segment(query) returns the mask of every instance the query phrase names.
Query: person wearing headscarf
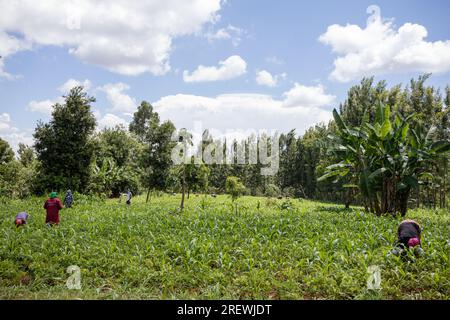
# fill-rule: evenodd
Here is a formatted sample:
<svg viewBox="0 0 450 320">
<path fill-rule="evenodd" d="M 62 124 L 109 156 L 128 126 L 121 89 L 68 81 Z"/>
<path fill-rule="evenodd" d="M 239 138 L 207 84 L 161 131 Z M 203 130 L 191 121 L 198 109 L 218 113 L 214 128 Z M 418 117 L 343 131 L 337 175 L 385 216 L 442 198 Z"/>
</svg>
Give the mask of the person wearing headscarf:
<svg viewBox="0 0 450 320">
<path fill-rule="evenodd" d="M 413 220 L 408 219 L 401 222 L 398 227 L 397 232 L 397 237 L 396 246 L 392 252 L 393 254 L 397 255 L 404 254 L 405 250 L 409 248 L 413 249 L 416 256 L 423 255 L 423 250 L 421 247 L 421 234 L 422 230 L 420 226 L 417 222 Z"/>
<path fill-rule="evenodd" d="M 64 206 L 68 208 L 71 208 L 73 203 L 73 195 L 71 191 L 72 190 L 67 190 L 67 192 L 64 199 Z"/>
<path fill-rule="evenodd" d="M 47 225 L 58 225 L 60 222 L 60 217 L 59 212 L 62 208 L 63 207 L 61 201 L 57 197 L 57 193 L 55 192 L 51 192 L 49 196 L 49 199 L 47 199 L 44 205 L 44 209 L 46 209 L 46 221 L 45 221 Z"/>
</svg>

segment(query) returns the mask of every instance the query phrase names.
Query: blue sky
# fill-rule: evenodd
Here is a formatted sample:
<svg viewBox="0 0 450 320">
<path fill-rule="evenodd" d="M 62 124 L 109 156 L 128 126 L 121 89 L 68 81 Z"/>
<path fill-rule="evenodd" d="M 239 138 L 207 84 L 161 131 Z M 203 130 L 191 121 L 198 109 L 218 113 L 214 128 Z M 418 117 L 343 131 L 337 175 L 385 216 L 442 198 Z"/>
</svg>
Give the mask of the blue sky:
<svg viewBox="0 0 450 320">
<path fill-rule="evenodd" d="M 48 120 L 51 107 L 71 84 L 87 83 L 89 93 L 98 98 L 93 108 L 100 127 L 129 122 L 132 114 L 141 100 L 150 101 L 163 118 L 173 120 L 176 126 L 192 129 L 200 123 L 203 128 L 216 128 L 218 133 L 228 130 L 271 130 L 286 131 L 295 128 L 300 134 L 312 124 L 330 119 L 330 111 L 344 99 L 348 88 L 365 76 L 375 75 L 377 79 L 386 79 L 390 85 L 402 83 L 427 71 L 434 71 L 429 84 L 443 88 L 450 83 L 450 29 L 448 25 L 449 1 L 339 1 L 197 0 L 189 5 L 183 0 L 155 1 L 150 7 L 142 2 L 113 1 L 111 9 L 83 0 L 67 1 L 65 5 L 53 0 L 38 3 L 25 0 L 8 1 L 0 0 L 0 136 L 16 147 L 19 142 L 32 143 L 31 135 L 39 119 Z M 369 26 L 367 8 L 371 5 L 379 6 L 381 16 Z M 333 65 L 339 58 L 340 68 Z"/>
</svg>

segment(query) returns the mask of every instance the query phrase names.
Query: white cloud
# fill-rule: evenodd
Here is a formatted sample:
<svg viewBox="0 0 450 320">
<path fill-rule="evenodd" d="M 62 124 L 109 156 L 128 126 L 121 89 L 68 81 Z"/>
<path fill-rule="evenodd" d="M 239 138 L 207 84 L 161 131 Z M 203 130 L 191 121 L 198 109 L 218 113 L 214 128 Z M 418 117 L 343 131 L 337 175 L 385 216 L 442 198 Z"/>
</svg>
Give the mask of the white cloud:
<svg viewBox="0 0 450 320">
<path fill-rule="evenodd" d="M 32 101 L 27 105 L 26 110 L 33 112 L 42 113 L 47 115 L 51 114 L 53 110 L 53 106 L 57 103 L 64 104 L 64 98 L 60 96 L 53 99 L 48 99 L 40 101 Z M 87 79 L 83 81 L 79 81 L 74 79 L 68 79 L 65 83 L 58 87 L 58 91 L 59 91 L 63 94 L 67 94 L 73 87 L 78 86 L 83 86 L 85 90 L 89 90 L 91 87 L 91 81 Z"/>
<path fill-rule="evenodd" d="M 366 28 L 362 28 L 357 25 L 347 24 L 346 26 L 336 25 L 329 26 L 326 32 L 320 36 L 319 41 L 330 46 L 338 56 L 334 62 L 334 69 L 330 76 L 331 79 L 341 82 L 347 82 L 365 76 L 404 72 L 425 72 L 442 73 L 450 71 L 450 40 L 430 42 L 425 40 L 428 34 L 425 27 L 418 24 L 406 23 L 397 30 L 392 21 L 382 19 L 377 16 L 368 20 Z"/>
<path fill-rule="evenodd" d="M 98 125 L 98 130 L 101 130 L 107 128 L 113 128 L 119 125 L 123 125 L 127 128 L 129 123 L 125 120 L 113 114 L 109 113 L 102 117 L 99 117 L 97 121 Z"/>
<path fill-rule="evenodd" d="M 111 106 L 111 112 L 117 112 L 122 113 L 127 115 L 131 115 L 137 108 L 137 104 L 135 99 L 124 93 L 126 91 L 130 89 L 129 85 L 122 83 L 110 83 L 98 88 L 100 90 L 106 93 L 106 97 Z"/>
<path fill-rule="evenodd" d="M 201 65 L 194 71 L 190 74 L 186 69 L 183 73 L 183 80 L 186 82 L 199 82 L 218 81 L 227 80 L 238 77 L 246 73 L 247 63 L 241 57 L 237 55 L 233 55 L 223 61 L 219 61 L 219 67 L 213 66 L 205 66 Z"/>
<path fill-rule="evenodd" d="M 286 78 L 286 74 L 285 73 L 278 75 L 273 76 L 271 73 L 265 70 L 262 70 L 257 72 L 256 76 L 256 80 L 257 84 L 270 87 L 276 87 L 280 79 L 282 79 Z"/>
<path fill-rule="evenodd" d="M 29 103 L 27 107 L 26 110 L 33 112 L 36 112 L 45 114 L 49 115 L 51 114 L 53 110 L 53 106 L 56 102 L 57 101 L 47 99 L 49 100 L 35 101 L 34 100 L 30 102 Z"/>
<path fill-rule="evenodd" d="M 32 135 L 30 132 L 23 132 L 15 131 L 17 132 L 12 132 L 1 137 L 4 138 L 9 143 L 12 149 L 13 149 L 16 153 L 19 148 L 19 144 L 22 143 L 29 146 L 33 146 L 34 142 Z"/>
<path fill-rule="evenodd" d="M 295 83 L 293 88 L 283 94 L 284 97 L 283 106 L 288 107 L 293 107 L 302 106 L 308 108 L 317 108 L 329 106 L 335 102 L 336 96 L 325 94 L 325 89 L 322 85 L 312 86 L 305 86 Z"/>
<path fill-rule="evenodd" d="M 45 1 L 23 0 L 0 0 L 0 55 L 7 57 L 21 51 L 31 49 L 32 47 L 53 45 L 67 48 L 71 54 L 84 62 L 100 66 L 110 71 L 126 75 L 137 75 L 148 72 L 157 75 L 165 74 L 170 68 L 169 60 L 172 48 L 172 38 L 198 33 L 204 24 L 216 21 L 221 7 L 221 0 L 163 0 L 143 1 L 115 0 L 106 2 L 83 0 L 64 1 L 50 0 Z M 9 76 L 2 68 L 3 60 L 0 64 L 0 76 Z"/>
<path fill-rule="evenodd" d="M 59 91 L 63 93 L 67 93 L 70 92 L 71 89 L 77 86 L 83 86 L 86 91 L 88 91 L 91 87 L 92 84 L 90 80 L 87 79 L 83 81 L 79 81 L 74 79 L 70 79 L 63 84 L 63 85 L 58 88 Z"/>
<path fill-rule="evenodd" d="M 10 115 L 7 113 L 2 113 L 4 114 L 0 114 L 0 133 L 5 133 L 7 132 L 11 129 L 10 124 L 11 118 L 10 120 Z"/>
<path fill-rule="evenodd" d="M 12 80 L 18 77 L 10 74 L 4 70 L 5 65 L 5 61 L 7 57 L 12 55 L 18 52 L 30 49 L 31 47 L 29 42 L 25 40 L 16 38 L 7 34 L 0 26 L 0 78 L 4 78 L 8 80 Z M 2 14 L 0 14 L 0 25 L 3 18 Z"/>
<path fill-rule="evenodd" d="M 97 121 L 98 122 L 101 118 L 101 112 L 98 110 L 92 110 L 92 112 Z"/>
<path fill-rule="evenodd" d="M 264 70 L 257 72 L 256 79 L 257 84 L 266 86 L 270 87 L 274 87 L 277 85 L 277 81 L 268 71 Z"/>
<path fill-rule="evenodd" d="M 218 40 L 231 40 L 233 46 L 237 47 L 240 43 L 242 40 L 242 35 L 244 34 L 244 30 L 240 28 L 230 25 L 229 24 L 226 28 L 222 28 L 214 32 L 212 31 L 207 32 L 204 36 L 211 42 Z"/>
<path fill-rule="evenodd" d="M 267 62 L 277 65 L 283 65 L 284 63 L 284 61 L 276 56 L 269 56 L 271 57 L 267 57 L 266 60 Z"/>
<path fill-rule="evenodd" d="M 18 148 L 19 143 L 23 143 L 31 146 L 33 143 L 32 135 L 27 132 L 21 131 L 17 128 L 13 126 L 11 118 L 8 113 L 2 113 L 0 116 L 0 137 L 8 142 L 15 152 Z"/>
<path fill-rule="evenodd" d="M 162 119 L 171 119 L 178 129 L 184 127 L 193 131 L 196 122 L 200 122 L 204 129 L 214 129 L 223 133 L 228 131 L 239 132 L 251 130 L 277 130 L 281 132 L 286 132 L 297 128 L 297 133 L 301 134 L 312 125 L 319 122 L 328 122 L 331 118 L 331 112 L 321 108 L 327 106 L 324 102 L 324 92 L 313 88 L 311 91 L 302 91 L 308 96 L 301 99 L 302 92 L 297 92 L 297 100 L 293 100 L 294 93 L 286 93 L 284 99 L 275 99 L 269 95 L 255 94 L 225 94 L 214 97 L 210 97 L 180 94 L 163 97 L 153 104 Z M 312 95 L 315 91 L 318 95 L 317 100 L 314 104 Z"/>
</svg>

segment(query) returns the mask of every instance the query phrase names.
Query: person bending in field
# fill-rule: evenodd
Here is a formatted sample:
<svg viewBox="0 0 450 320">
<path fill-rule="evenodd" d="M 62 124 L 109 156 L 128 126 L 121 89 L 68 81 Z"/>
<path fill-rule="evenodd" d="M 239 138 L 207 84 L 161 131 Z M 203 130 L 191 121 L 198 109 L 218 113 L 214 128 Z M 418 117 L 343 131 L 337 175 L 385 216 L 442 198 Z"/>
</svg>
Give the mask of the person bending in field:
<svg viewBox="0 0 450 320">
<path fill-rule="evenodd" d="M 73 203 L 73 195 L 71 191 L 72 190 L 68 190 L 65 196 L 64 201 L 64 206 L 68 208 L 71 208 Z"/>
<path fill-rule="evenodd" d="M 396 255 L 404 254 L 406 249 L 410 248 L 414 248 L 414 255 L 418 256 L 424 253 L 421 247 L 421 227 L 416 221 L 412 220 L 405 220 L 400 223 L 397 232 L 397 239 L 396 246 L 392 252 L 395 256 Z"/>
<path fill-rule="evenodd" d="M 26 212 L 21 212 L 17 214 L 15 218 L 15 223 L 16 227 L 18 227 L 22 226 L 26 224 L 29 217 L 29 214 Z"/>
<path fill-rule="evenodd" d="M 54 225 L 58 225 L 60 221 L 60 217 L 59 212 L 62 208 L 63 207 L 61 202 L 57 197 L 57 193 L 55 192 L 51 192 L 49 199 L 47 199 L 44 205 L 44 209 L 46 209 L 46 224 L 50 226 Z"/>
</svg>

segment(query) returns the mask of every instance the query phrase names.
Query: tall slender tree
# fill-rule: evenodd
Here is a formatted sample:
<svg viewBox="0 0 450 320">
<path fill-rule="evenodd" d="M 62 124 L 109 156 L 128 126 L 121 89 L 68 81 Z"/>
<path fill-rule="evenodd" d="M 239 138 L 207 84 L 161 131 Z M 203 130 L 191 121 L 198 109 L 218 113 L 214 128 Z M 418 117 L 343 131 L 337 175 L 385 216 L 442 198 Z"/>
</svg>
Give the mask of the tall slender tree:
<svg viewBox="0 0 450 320">
<path fill-rule="evenodd" d="M 170 170 L 172 163 L 171 156 L 171 152 L 176 142 L 172 141 L 172 136 L 175 130 L 175 127 L 172 122 L 168 121 L 161 123 L 158 113 L 154 111 L 152 106 L 146 101 L 142 102 L 134 116 L 129 128 L 131 132 L 135 134 L 144 145 L 140 163 L 143 172 L 142 177 L 142 183 L 147 189 L 147 194 L 146 201 L 148 202 L 150 198 L 150 194 L 152 190 L 163 190 L 167 187 Z"/>
</svg>

